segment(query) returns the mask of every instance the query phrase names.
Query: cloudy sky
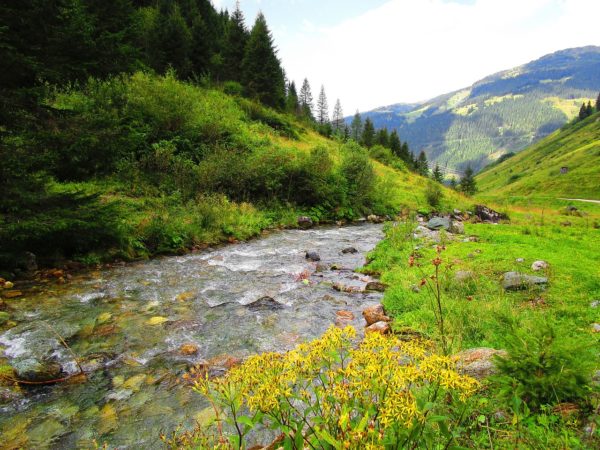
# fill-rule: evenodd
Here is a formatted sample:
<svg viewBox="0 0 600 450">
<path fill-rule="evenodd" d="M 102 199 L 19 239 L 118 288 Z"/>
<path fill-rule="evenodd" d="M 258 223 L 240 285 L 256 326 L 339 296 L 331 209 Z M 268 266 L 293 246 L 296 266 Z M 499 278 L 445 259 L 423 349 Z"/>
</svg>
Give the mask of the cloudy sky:
<svg viewBox="0 0 600 450">
<path fill-rule="evenodd" d="M 261 9 L 272 31 L 288 76 L 300 85 L 304 76 L 309 79 L 315 97 L 322 83 L 325 87 L 331 105 L 340 98 L 346 114 L 400 102 L 416 102 L 467 86 L 487 75 L 522 64 L 560 49 L 588 45 L 600 45 L 598 22 L 600 15 L 600 0 L 240 0 L 249 26 Z M 218 8 L 234 9 L 235 0 L 212 0 Z"/>
</svg>

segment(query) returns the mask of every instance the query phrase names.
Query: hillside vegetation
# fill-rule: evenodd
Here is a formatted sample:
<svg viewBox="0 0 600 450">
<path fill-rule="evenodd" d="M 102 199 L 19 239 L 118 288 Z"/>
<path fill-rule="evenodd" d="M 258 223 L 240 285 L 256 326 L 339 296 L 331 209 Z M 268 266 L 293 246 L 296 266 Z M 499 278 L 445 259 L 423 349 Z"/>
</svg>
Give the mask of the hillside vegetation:
<svg viewBox="0 0 600 450">
<path fill-rule="evenodd" d="M 560 51 L 519 67 L 490 76 L 465 89 L 447 94 L 418 105 L 392 105 L 364 113 L 363 117 L 370 117 L 376 128 L 397 129 L 402 140 L 406 140 L 412 149 L 425 150 L 430 161 L 437 163 L 449 173 L 461 172 L 469 165 L 478 170 L 500 158 L 503 154 L 520 151 L 540 139 L 548 135 L 576 116 L 582 102 L 594 101 L 600 88 L 600 81 L 596 75 L 600 67 L 600 47 L 589 47 Z"/>
<path fill-rule="evenodd" d="M 483 170 L 476 178 L 481 197 L 493 200 L 509 201 L 514 197 L 530 197 L 600 199 L 600 115 L 596 114 L 586 119 L 570 125 L 528 148 L 524 151 L 496 165 L 492 165 Z"/>
</svg>

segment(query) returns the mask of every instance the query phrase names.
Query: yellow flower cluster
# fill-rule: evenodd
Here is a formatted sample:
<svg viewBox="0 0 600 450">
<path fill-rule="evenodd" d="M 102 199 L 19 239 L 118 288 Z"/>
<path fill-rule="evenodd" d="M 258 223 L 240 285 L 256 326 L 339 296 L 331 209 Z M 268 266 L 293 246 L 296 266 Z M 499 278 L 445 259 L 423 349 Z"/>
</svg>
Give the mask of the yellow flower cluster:
<svg viewBox="0 0 600 450">
<path fill-rule="evenodd" d="M 243 404 L 251 413 L 260 412 L 271 420 L 297 423 L 299 417 L 306 422 L 305 432 L 319 435 L 319 431 L 324 429 L 339 442 L 352 442 L 352 448 L 379 448 L 387 429 L 400 427 L 406 429 L 424 421 L 426 412 L 419 410 L 417 398 L 427 398 L 430 402 L 432 392 L 441 390 L 464 401 L 478 389 L 477 380 L 457 373 L 453 359 L 432 352 L 431 346 L 423 341 L 404 342 L 393 336 L 370 333 L 360 342 L 356 342 L 356 331 L 351 327 L 340 329 L 332 326 L 320 339 L 299 345 L 296 349 L 285 354 L 267 353 L 251 357 L 242 365 L 232 369 L 225 377 L 214 380 L 203 379 L 197 383 L 197 390 L 210 398 L 216 397 L 222 401 Z"/>
</svg>

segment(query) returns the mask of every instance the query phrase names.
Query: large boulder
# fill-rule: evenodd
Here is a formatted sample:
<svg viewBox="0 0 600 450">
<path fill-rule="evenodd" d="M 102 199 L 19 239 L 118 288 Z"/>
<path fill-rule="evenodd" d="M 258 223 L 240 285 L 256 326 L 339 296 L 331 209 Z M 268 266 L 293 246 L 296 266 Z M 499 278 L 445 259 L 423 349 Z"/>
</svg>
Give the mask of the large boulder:
<svg viewBox="0 0 600 450">
<path fill-rule="evenodd" d="M 13 366 L 16 378 L 19 380 L 29 382 L 47 382 L 58 379 L 62 377 L 62 367 L 58 362 L 50 360 L 41 360 L 34 358 L 26 358 L 14 362 Z"/>
<path fill-rule="evenodd" d="M 301 216 L 297 218 L 297 223 L 300 228 L 306 229 L 312 227 L 314 223 L 313 222 L 311 218 L 307 216 Z"/>
<path fill-rule="evenodd" d="M 372 325 L 378 322 L 389 322 L 392 320 L 385 313 L 384 307 L 380 304 L 370 306 L 364 309 L 362 313 L 363 316 L 366 321 L 368 326 Z"/>
<path fill-rule="evenodd" d="M 527 275 L 519 272 L 508 272 L 503 275 L 502 286 L 505 290 L 524 290 L 532 287 L 539 286 L 545 286 L 548 282 L 548 278 L 544 277 L 540 277 Z"/>
<path fill-rule="evenodd" d="M 491 348 L 482 347 L 466 350 L 457 354 L 457 369 L 462 373 L 470 376 L 479 380 L 482 380 L 496 373 L 495 360 L 496 356 L 505 357 L 508 353 L 503 350 L 498 350 Z"/>
<path fill-rule="evenodd" d="M 428 221 L 426 225 L 426 227 L 430 229 L 431 230 L 439 230 L 443 229 L 447 231 L 449 231 L 451 226 L 451 222 L 449 218 L 447 217 L 434 217 Z"/>
</svg>

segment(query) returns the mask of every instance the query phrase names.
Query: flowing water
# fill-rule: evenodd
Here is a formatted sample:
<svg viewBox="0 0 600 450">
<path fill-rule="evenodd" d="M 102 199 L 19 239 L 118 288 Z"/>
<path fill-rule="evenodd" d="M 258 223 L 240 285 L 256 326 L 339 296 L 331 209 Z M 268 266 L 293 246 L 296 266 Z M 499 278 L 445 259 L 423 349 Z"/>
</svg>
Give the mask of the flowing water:
<svg viewBox="0 0 600 450">
<path fill-rule="evenodd" d="M 334 290 L 332 284 L 361 289 L 370 278 L 352 271 L 364 264 L 365 254 L 383 237 L 381 225 L 365 224 L 360 226 L 277 232 L 253 241 L 180 257 L 167 257 L 79 275 L 64 285 L 37 286 L 25 291 L 25 297 L 6 301 L 12 309 L 11 316 L 19 324 L 0 335 L 0 356 L 14 366 L 50 360 L 60 363 L 63 373 L 74 374 L 79 371 L 73 354 L 78 356 L 88 379 L 16 390 L 0 387 L 0 448 L 91 448 L 95 440 L 112 448 L 160 448 L 159 433 L 171 431 L 179 425 L 190 426 L 207 411 L 207 403 L 189 387 L 176 382 L 189 367 L 207 360 L 216 371 L 233 359 L 264 351 L 284 351 L 304 340 L 317 337 L 336 321 L 336 311 L 347 310 L 355 314 L 353 325 L 360 330 L 364 324 L 360 312 L 366 305 L 379 302 L 379 293 L 347 293 Z M 315 250 L 322 257 L 319 265 L 304 258 L 307 250 Z M 61 344 L 57 334 L 65 339 L 73 353 Z M 358 253 L 341 253 L 351 245 Z M 188 353 L 180 351 L 183 344 L 190 344 Z"/>
</svg>

